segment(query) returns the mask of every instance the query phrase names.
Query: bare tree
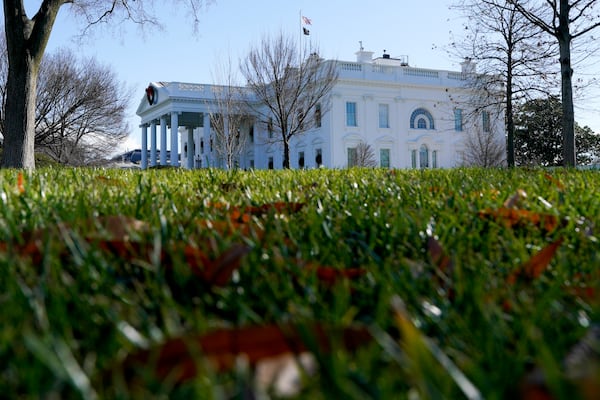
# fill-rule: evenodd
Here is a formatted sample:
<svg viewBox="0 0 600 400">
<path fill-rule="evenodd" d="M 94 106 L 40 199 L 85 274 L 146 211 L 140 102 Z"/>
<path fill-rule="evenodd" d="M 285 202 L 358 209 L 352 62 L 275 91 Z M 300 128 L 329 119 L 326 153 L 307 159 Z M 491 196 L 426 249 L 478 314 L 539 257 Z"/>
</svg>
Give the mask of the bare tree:
<svg viewBox="0 0 600 400">
<path fill-rule="evenodd" d="M 377 164 L 374 151 L 371 145 L 361 140 L 354 149 L 349 153 L 351 158 L 348 163 L 348 167 L 356 166 L 359 167 L 375 167 Z"/>
<path fill-rule="evenodd" d="M 329 109 L 329 95 L 337 80 L 337 67 L 334 61 L 326 61 L 320 58 L 316 50 L 306 47 L 301 48 L 293 38 L 281 33 L 272 39 L 265 36 L 259 46 L 251 49 L 245 61 L 241 63 L 241 71 L 254 95 L 256 100 L 248 103 L 261 123 L 268 127 L 269 131 L 276 131 L 280 134 L 278 140 L 283 146 L 283 168 L 290 168 L 290 140 L 294 137 L 299 136 L 320 123 L 321 116 Z"/>
<path fill-rule="evenodd" d="M 213 89 L 214 98 L 209 102 L 207 102 L 214 145 L 214 149 L 220 159 L 224 161 L 224 166 L 228 169 L 234 168 L 242 152 L 246 149 L 247 143 L 253 140 L 254 130 L 254 120 L 250 117 L 247 105 L 247 98 L 248 90 L 240 86 L 230 58 L 227 63 L 218 66 L 213 78 L 217 84 Z"/>
<path fill-rule="evenodd" d="M 506 0 L 459 0 L 454 7 L 464 14 L 466 22 L 463 36 L 452 43 L 452 49 L 459 57 L 471 60 L 477 65 L 478 73 L 465 76 L 474 94 L 472 99 L 474 115 L 478 115 L 481 110 L 491 106 L 504 108 L 506 135 L 506 160 L 509 167 L 515 166 L 514 136 L 515 132 L 513 109 L 515 103 L 520 103 L 540 93 L 547 95 L 549 89 L 554 87 L 555 72 L 550 68 L 550 61 L 554 54 L 554 45 L 541 39 L 541 29 L 533 25 Z M 469 135 L 470 149 L 479 148 L 478 155 L 473 161 L 480 166 L 482 161 L 479 156 L 487 153 L 482 145 L 493 138 L 480 132 Z"/>
<path fill-rule="evenodd" d="M 70 9 L 77 16 L 83 18 L 85 26 L 84 33 L 90 28 L 102 22 L 117 21 L 115 22 L 130 21 L 140 24 L 151 22 L 157 26 L 160 22 L 147 11 L 152 6 L 153 0 L 43 0 L 36 14 L 31 18 L 27 15 L 23 0 L 3 0 L 5 31 L 8 53 L 8 69 L 6 90 L 4 144 L 2 166 L 11 167 L 34 168 L 35 112 L 38 74 L 44 53 L 59 10 L 66 4 L 70 4 Z M 191 9 L 193 17 L 197 22 L 197 15 L 204 2 L 200 0 L 172 0 L 186 5 Z"/>
<path fill-rule="evenodd" d="M 35 147 L 58 162 L 64 164 L 79 165 L 105 158 L 128 135 L 127 108 L 131 94 L 118 80 L 113 70 L 106 66 L 101 65 L 94 59 L 78 60 L 71 50 L 61 50 L 44 59 L 40 67 L 36 107 L 35 136 Z"/>
<path fill-rule="evenodd" d="M 505 156 L 506 154 L 505 145 L 493 131 L 487 131 L 480 129 L 476 129 L 467 134 L 464 144 L 464 163 L 469 166 L 490 167 L 500 167 L 505 165 Z"/>
<path fill-rule="evenodd" d="M 562 122 L 564 166 L 576 166 L 575 133 L 575 126 L 573 94 L 572 42 L 600 26 L 600 19 L 598 15 L 600 1 L 592 0 L 508 0 L 525 18 L 545 32 L 555 38 L 558 44 L 560 57 L 562 108 L 563 112 Z"/>
</svg>

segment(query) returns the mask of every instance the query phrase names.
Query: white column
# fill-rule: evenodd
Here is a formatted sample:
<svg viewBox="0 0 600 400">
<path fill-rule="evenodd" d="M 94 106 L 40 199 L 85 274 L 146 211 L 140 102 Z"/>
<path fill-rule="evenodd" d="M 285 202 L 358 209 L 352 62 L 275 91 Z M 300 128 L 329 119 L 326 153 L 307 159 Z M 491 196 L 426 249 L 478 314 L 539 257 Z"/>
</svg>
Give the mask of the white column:
<svg viewBox="0 0 600 400">
<path fill-rule="evenodd" d="M 166 165 L 167 149 L 167 135 L 166 116 L 161 116 L 160 120 L 161 134 L 160 157 L 160 165 Z"/>
<path fill-rule="evenodd" d="M 193 132 L 194 127 L 188 127 L 187 131 L 187 167 L 188 169 L 192 169 L 194 168 L 194 164 L 195 144 Z"/>
<path fill-rule="evenodd" d="M 204 145 L 203 166 L 205 162 L 206 163 L 205 167 L 209 167 L 212 166 L 212 155 L 210 143 L 211 130 L 210 125 L 210 119 L 209 115 L 206 111 L 203 115 L 203 123 L 204 127 L 203 131 Z"/>
<path fill-rule="evenodd" d="M 157 157 L 157 150 L 156 125 L 156 121 L 154 120 L 152 121 L 151 122 L 150 128 L 151 141 L 150 139 L 151 145 L 150 143 L 151 148 L 150 153 L 150 166 L 154 166 L 156 165 Z"/>
<path fill-rule="evenodd" d="M 203 128 L 196 128 L 194 131 L 194 143 L 196 143 L 197 144 L 194 152 L 194 168 L 199 168 L 200 166 L 198 162 L 198 160 L 200 160 L 200 164 L 205 161 L 202 161 L 204 157 L 202 153 L 201 144 L 201 143 L 203 139 Z"/>
<path fill-rule="evenodd" d="M 171 142 L 170 165 L 173 166 L 179 166 L 178 145 L 178 127 L 179 129 L 178 120 L 178 112 L 171 112 Z"/>
<path fill-rule="evenodd" d="M 143 123 L 142 128 L 141 149 L 141 167 L 142 169 L 146 169 L 148 165 L 147 158 L 147 131 L 148 125 Z"/>
</svg>

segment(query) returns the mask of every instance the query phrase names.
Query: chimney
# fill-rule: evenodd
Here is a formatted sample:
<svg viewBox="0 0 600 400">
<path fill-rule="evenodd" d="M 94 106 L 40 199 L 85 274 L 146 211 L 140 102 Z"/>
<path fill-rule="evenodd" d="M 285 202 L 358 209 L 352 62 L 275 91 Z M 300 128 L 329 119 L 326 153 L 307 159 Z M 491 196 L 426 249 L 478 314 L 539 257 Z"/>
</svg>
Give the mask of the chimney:
<svg viewBox="0 0 600 400">
<path fill-rule="evenodd" d="M 460 64 L 461 66 L 461 72 L 464 74 L 471 74 L 476 72 L 476 63 L 472 61 L 472 59 L 468 57 L 465 57 L 464 61 Z"/>
<path fill-rule="evenodd" d="M 365 51 L 362 45 L 362 41 L 360 41 L 360 50 L 355 53 L 357 58 L 357 62 L 360 63 L 372 63 L 372 60 L 373 52 L 367 51 Z"/>
</svg>

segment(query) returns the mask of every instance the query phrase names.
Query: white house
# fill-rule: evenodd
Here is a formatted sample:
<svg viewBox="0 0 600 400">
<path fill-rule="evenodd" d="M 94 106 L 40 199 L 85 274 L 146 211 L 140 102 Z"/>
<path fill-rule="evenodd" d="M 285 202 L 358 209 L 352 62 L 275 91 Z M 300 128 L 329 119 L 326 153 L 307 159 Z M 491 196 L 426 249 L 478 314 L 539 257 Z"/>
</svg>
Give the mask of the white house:
<svg viewBox="0 0 600 400">
<path fill-rule="evenodd" d="M 483 133 L 491 134 L 504 143 L 503 118 L 498 118 L 488 111 L 481 111 L 472 119 L 473 110 L 468 107 L 473 91 L 467 87 L 466 77 L 474 72 L 474 65 L 466 59 L 460 72 L 409 67 L 407 58 L 393 58 L 384 53 L 382 57 L 373 58 L 373 53 L 360 48 L 355 62 L 335 61 L 339 72 L 339 78 L 330 95 L 328 111 L 319 116 L 320 125 L 294 138 L 290 144 L 290 163 L 292 168 L 312 168 L 320 166 L 342 168 L 352 165 L 356 156 L 357 145 L 362 142 L 369 145 L 379 166 L 394 168 L 447 168 L 463 164 L 466 136 Z M 162 164 L 197 168 L 223 165 L 214 148 L 209 113 L 215 110 L 215 92 L 223 88 L 216 85 L 174 82 L 154 82 L 149 85 L 137 111 L 141 119 L 142 151 L 141 168 Z M 269 140 L 268 128 L 257 123 L 245 132 L 248 136 L 246 147 L 239 157 L 238 164 L 240 168 L 281 168 L 283 155 L 282 146 Z M 181 157 L 173 156 L 167 161 L 167 149 L 177 149 Z"/>
</svg>

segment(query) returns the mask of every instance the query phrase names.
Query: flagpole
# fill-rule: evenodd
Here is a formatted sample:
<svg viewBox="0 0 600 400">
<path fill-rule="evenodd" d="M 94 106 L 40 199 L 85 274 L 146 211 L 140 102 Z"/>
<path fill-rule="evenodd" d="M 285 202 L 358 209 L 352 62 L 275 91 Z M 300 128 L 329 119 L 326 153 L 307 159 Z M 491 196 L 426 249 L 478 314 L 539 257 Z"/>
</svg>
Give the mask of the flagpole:
<svg viewBox="0 0 600 400">
<path fill-rule="evenodd" d="M 299 60 L 299 67 L 300 67 L 302 60 L 302 47 L 303 31 L 302 16 L 302 12 L 300 8 L 299 13 L 299 19 L 298 17 L 299 25 L 299 30 L 298 30 L 300 38 L 299 41 L 299 52 L 298 56 Z"/>
</svg>

